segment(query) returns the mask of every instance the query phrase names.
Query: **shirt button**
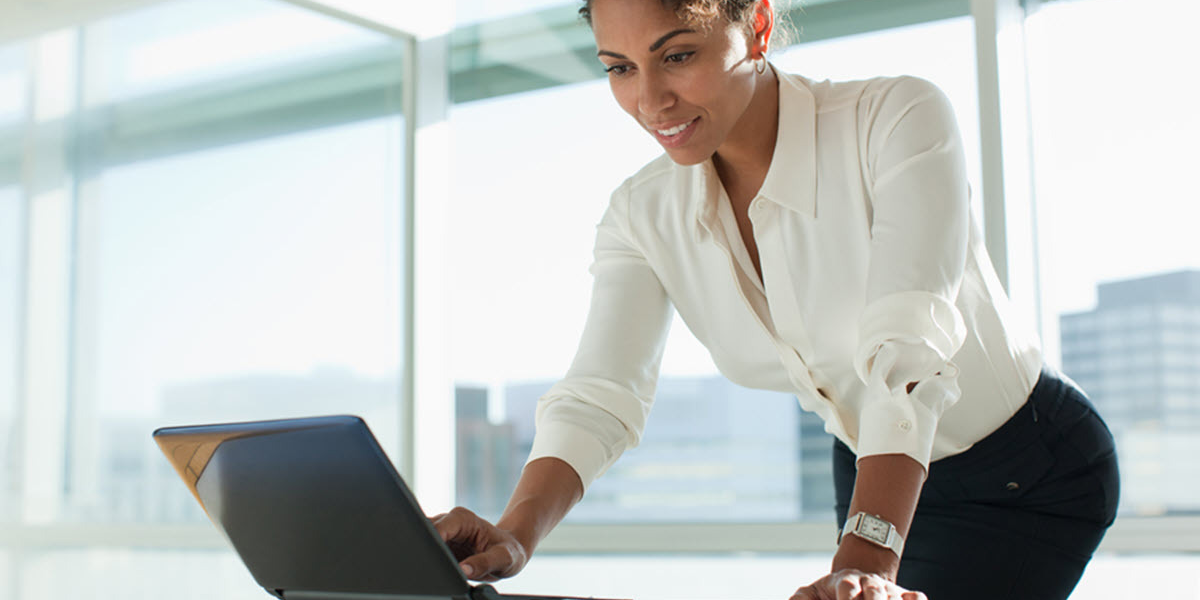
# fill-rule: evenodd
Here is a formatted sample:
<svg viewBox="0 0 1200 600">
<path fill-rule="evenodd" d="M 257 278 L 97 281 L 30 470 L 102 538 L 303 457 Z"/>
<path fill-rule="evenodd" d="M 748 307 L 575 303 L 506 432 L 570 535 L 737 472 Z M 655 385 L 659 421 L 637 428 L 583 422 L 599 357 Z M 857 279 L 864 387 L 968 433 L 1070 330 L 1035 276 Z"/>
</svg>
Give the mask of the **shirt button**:
<svg viewBox="0 0 1200 600">
<path fill-rule="evenodd" d="M 912 423 L 908 420 L 902 420 L 897 423 L 898 429 L 905 432 L 910 431 L 912 427 Z"/>
<path fill-rule="evenodd" d="M 753 211 L 761 213 L 765 208 L 765 201 L 760 198 L 753 202 L 752 207 Z"/>
</svg>

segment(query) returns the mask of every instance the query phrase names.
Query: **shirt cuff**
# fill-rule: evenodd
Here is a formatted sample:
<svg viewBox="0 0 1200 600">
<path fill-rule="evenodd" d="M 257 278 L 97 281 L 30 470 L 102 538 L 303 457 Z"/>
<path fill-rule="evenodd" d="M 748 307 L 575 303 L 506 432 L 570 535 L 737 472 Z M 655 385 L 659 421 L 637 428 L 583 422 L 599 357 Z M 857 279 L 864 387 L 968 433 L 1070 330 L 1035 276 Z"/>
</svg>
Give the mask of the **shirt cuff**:
<svg viewBox="0 0 1200 600">
<path fill-rule="evenodd" d="M 881 376 L 874 376 L 868 388 L 868 399 L 860 414 L 857 456 L 859 460 L 867 456 L 886 454 L 904 454 L 914 459 L 928 472 L 938 423 L 944 410 L 958 400 L 961 392 L 957 382 L 959 370 L 953 363 L 946 363 L 937 374 L 922 380 L 908 393 L 905 385 L 889 389 Z"/>
</svg>

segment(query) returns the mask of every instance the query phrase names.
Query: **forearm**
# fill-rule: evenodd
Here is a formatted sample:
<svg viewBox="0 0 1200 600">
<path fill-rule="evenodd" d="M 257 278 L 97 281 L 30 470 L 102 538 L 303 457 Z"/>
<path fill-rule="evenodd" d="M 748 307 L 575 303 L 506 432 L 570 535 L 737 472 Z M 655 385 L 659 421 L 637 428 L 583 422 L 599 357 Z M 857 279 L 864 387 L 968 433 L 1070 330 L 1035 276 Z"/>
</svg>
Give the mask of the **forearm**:
<svg viewBox="0 0 1200 600">
<path fill-rule="evenodd" d="M 859 461 L 854 490 L 849 510 L 850 517 L 861 511 L 882 517 L 893 524 L 902 536 L 907 537 L 925 476 L 924 468 L 915 460 L 904 454 L 885 454 L 865 457 Z M 899 558 L 892 551 L 875 545 L 851 534 L 843 539 L 833 560 L 832 571 L 851 568 L 867 572 L 881 574 L 894 582 L 899 566 Z"/>
<path fill-rule="evenodd" d="M 535 460 L 526 465 L 506 508 L 496 526 L 512 533 L 522 545 L 527 553 L 531 554 L 540 541 L 560 522 L 583 495 L 583 485 L 576 471 L 565 462 L 557 458 L 547 457 Z"/>
</svg>

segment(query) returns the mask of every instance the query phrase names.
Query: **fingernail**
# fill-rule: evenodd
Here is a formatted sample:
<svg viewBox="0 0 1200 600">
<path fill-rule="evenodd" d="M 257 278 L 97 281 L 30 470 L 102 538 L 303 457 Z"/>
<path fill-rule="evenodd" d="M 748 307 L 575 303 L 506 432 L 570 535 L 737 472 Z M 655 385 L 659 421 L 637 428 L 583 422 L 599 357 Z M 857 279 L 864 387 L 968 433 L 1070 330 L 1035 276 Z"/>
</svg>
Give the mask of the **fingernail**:
<svg viewBox="0 0 1200 600">
<path fill-rule="evenodd" d="M 471 566 L 467 565 L 462 565 L 461 567 L 465 575 L 469 577 L 469 576 L 473 575 L 474 570 Z"/>
</svg>

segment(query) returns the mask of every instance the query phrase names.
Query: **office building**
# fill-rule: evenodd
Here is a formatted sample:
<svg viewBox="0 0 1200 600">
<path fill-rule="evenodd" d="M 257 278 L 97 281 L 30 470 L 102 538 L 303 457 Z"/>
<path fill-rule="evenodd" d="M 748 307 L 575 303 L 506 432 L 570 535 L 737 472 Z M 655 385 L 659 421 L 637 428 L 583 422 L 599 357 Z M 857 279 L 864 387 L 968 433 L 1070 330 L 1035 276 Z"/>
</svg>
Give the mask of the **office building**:
<svg viewBox="0 0 1200 600">
<path fill-rule="evenodd" d="M 457 503 L 492 519 L 498 518 L 503 510 L 520 474 L 524 458 L 517 448 L 516 426 L 511 422 L 493 424 L 488 417 L 488 388 L 460 385 L 455 388 L 456 444 L 456 482 Z"/>
<path fill-rule="evenodd" d="M 1200 450 L 1200 271 L 1190 270 L 1099 284 L 1095 309 L 1061 316 L 1063 370 L 1085 389 L 1117 437 L 1122 469 L 1124 511 L 1145 514 L 1200 512 L 1200 466 L 1194 459 Z"/>
<path fill-rule="evenodd" d="M 641 445 L 626 452 L 610 470 L 592 485 L 585 500 L 568 517 L 575 522 L 631 522 L 654 521 L 710 522 L 727 520 L 748 521 L 785 521 L 829 518 L 834 512 L 830 461 L 832 438 L 824 432 L 820 418 L 803 413 L 792 395 L 741 388 L 718 376 L 705 377 L 666 377 L 660 380 L 653 409 Z M 503 386 L 505 423 L 487 424 L 486 388 L 461 386 L 457 389 L 459 502 L 487 514 L 499 515 L 533 443 L 535 402 L 554 382 L 528 382 Z M 507 482 L 497 473 L 507 474 Z"/>
<path fill-rule="evenodd" d="M 1182 271 L 1098 285 L 1098 303 L 1092 311 L 1063 315 L 1061 322 L 1064 371 L 1084 387 L 1113 428 L 1124 430 L 1145 426 L 1200 429 L 1200 271 Z"/>
</svg>

